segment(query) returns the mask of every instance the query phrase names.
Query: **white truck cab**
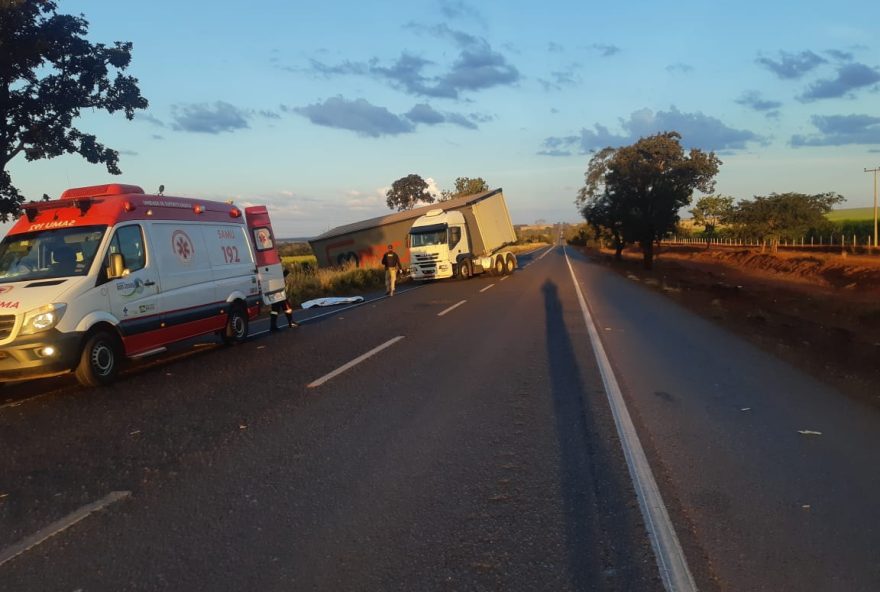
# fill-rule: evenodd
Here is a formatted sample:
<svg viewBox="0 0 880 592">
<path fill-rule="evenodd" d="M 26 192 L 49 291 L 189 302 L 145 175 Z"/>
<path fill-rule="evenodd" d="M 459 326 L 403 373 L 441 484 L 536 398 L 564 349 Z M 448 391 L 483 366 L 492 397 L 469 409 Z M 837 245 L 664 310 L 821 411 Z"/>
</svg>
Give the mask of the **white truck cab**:
<svg viewBox="0 0 880 592">
<path fill-rule="evenodd" d="M 452 277 L 456 272 L 458 261 L 470 255 L 470 250 L 465 220 L 461 212 L 455 211 L 445 212 L 441 209 L 434 209 L 417 219 L 411 228 L 409 236 L 410 246 L 411 273 L 414 279 L 440 279 Z"/>
<path fill-rule="evenodd" d="M 500 275 L 512 273 L 518 264 L 515 255 L 503 248 L 517 240 L 501 189 L 475 195 L 471 200 L 453 209 L 434 208 L 416 219 L 409 230 L 410 273 L 413 280 L 427 280 L 457 277 L 464 279 L 485 272 Z"/>
</svg>

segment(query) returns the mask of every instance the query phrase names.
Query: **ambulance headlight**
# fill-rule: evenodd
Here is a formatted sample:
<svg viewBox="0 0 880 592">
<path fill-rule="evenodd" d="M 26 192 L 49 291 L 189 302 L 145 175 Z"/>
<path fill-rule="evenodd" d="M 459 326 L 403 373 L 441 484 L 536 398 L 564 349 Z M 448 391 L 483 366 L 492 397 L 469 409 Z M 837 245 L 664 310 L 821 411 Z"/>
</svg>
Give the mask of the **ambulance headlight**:
<svg viewBox="0 0 880 592">
<path fill-rule="evenodd" d="M 47 330 L 55 327 L 60 320 L 66 308 L 66 304 L 62 303 L 53 303 L 38 308 L 25 313 L 22 328 L 20 333 L 25 335 L 32 334 Z"/>
</svg>

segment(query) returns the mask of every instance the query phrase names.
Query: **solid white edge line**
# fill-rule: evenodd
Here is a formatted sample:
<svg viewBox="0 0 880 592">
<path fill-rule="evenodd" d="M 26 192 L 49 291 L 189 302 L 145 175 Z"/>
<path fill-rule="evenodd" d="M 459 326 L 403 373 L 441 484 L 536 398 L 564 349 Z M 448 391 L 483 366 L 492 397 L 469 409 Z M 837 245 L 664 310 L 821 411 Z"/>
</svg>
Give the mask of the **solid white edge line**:
<svg viewBox="0 0 880 592">
<path fill-rule="evenodd" d="M 697 589 L 682 549 L 640 441 L 592 317 L 564 247 L 563 251 L 572 279 L 612 412 L 648 534 L 657 559 L 658 565 L 665 589 L 670 592 L 693 592 Z"/>
<path fill-rule="evenodd" d="M 308 388 L 313 388 L 321 385 L 338 375 L 344 372 L 404 338 L 404 336 L 397 336 L 354 359 L 333 371 L 307 385 Z"/>
<path fill-rule="evenodd" d="M 486 291 L 495 285 L 494 282 L 493 284 L 490 284 L 478 291 L 481 293 L 482 293 Z"/>
<path fill-rule="evenodd" d="M 101 499 L 78 509 L 12 546 L 0 551 L 0 567 L 7 562 L 84 519 L 89 515 L 131 495 L 131 491 L 114 491 Z"/>
<path fill-rule="evenodd" d="M 444 316 L 444 315 L 467 302 L 465 301 L 467 300 L 463 300 L 451 306 L 437 314 L 438 317 Z"/>
</svg>

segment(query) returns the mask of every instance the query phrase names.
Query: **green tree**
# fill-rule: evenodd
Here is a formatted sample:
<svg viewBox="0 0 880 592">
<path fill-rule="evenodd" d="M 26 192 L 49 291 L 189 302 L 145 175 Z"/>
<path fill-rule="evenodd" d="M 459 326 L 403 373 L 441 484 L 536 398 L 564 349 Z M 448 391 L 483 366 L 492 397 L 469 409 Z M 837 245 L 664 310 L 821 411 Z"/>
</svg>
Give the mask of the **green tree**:
<svg viewBox="0 0 880 592">
<path fill-rule="evenodd" d="M 640 140 L 632 145 L 619 148 L 605 148 L 592 157 L 588 165 L 585 186 L 578 192 L 577 203 L 586 216 L 585 206 L 597 200 L 602 204 L 599 209 L 618 230 L 622 241 L 637 242 L 642 250 L 644 266 L 648 269 L 653 267 L 654 243 L 675 228 L 679 218 L 678 211 L 689 204 L 695 189 L 708 194 L 714 189 L 714 179 L 721 163 L 712 151 L 707 153 L 695 148 L 686 153 L 679 142 L 681 135 L 674 131 L 660 133 Z"/>
<path fill-rule="evenodd" d="M 433 203 L 435 199 L 428 189 L 428 185 L 422 177 L 416 174 L 411 174 L 394 182 L 391 187 L 386 193 L 386 201 L 389 208 L 401 211 L 412 209 L 418 202 Z"/>
<path fill-rule="evenodd" d="M 803 236 L 813 229 L 819 229 L 829 225 L 825 215 L 837 204 L 844 201 L 844 196 L 831 192 L 810 195 L 790 192 L 781 194 L 774 193 L 768 196 L 755 196 L 753 200 L 744 200 L 738 203 L 733 212 L 732 220 L 740 234 L 757 238 L 765 243 L 769 242 L 774 252 L 780 239 L 794 240 Z"/>
<path fill-rule="evenodd" d="M 52 0 L 4 0 L 0 5 L 0 220 L 5 221 L 17 214 L 24 198 L 13 184 L 6 167 L 20 153 L 29 161 L 55 157 L 66 153 L 79 154 L 91 163 L 103 163 L 111 174 L 120 174 L 117 152 L 99 143 L 95 136 L 81 131 L 72 125 L 82 109 L 98 109 L 113 113 L 121 110 L 129 120 L 133 118 L 134 110 L 146 108 L 148 103 L 141 95 L 135 78 L 121 74 L 130 64 L 132 44 L 128 42 L 115 42 L 112 47 L 90 43 L 85 37 L 89 24 L 82 16 L 56 14 L 57 3 Z"/>
<path fill-rule="evenodd" d="M 695 223 L 705 227 L 706 234 L 711 234 L 717 229 L 718 225 L 729 223 L 734 207 L 734 198 L 729 196 L 715 195 L 708 195 L 698 199 L 693 209 L 690 210 Z"/>
<path fill-rule="evenodd" d="M 455 198 L 467 195 L 472 195 L 484 192 L 489 190 L 489 186 L 483 178 L 479 177 L 474 179 L 466 177 L 458 177 L 455 181 L 455 187 L 454 191 L 445 190 L 441 192 L 440 201 L 446 201 Z"/>
</svg>

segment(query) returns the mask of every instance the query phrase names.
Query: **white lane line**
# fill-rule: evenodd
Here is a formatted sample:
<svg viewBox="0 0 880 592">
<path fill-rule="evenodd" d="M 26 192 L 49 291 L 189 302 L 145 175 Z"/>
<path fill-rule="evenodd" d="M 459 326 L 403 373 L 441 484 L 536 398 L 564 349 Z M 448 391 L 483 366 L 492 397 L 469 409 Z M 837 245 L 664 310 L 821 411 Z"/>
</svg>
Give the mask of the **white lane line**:
<svg viewBox="0 0 880 592">
<path fill-rule="evenodd" d="M 313 388 L 319 386 L 383 350 L 404 338 L 404 336 L 397 336 L 354 359 L 333 371 L 307 385 L 308 388 Z"/>
<path fill-rule="evenodd" d="M 486 291 L 495 285 L 494 282 L 493 284 L 490 284 L 478 291 L 481 293 L 482 293 Z"/>
<path fill-rule="evenodd" d="M 502 277 L 500 281 L 504 281 L 508 279 L 511 276 L 506 276 Z"/>
<path fill-rule="evenodd" d="M 82 507 L 14 545 L 0 551 L 0 566 L 82 520 L 89 515 L 106 507 L 115 502 L 130 496 L 131 492 L 127 491 L 114 491 L 103 498 L 91 504 Z"/>
<path fill-rule="evenodd" d="M 458 307 L 466 303 L 466 299 L 461 301 L 449 307 L 436 315 L 439 317 L 441 317 Z"/>
<path fill-rule="evenodd" d="M 23 404 L 35 401 L 39 399 L 60 393 L 64 389 L 58 389 L 45 393 L 18 400 L 8 402 L 0 405 L 0 410 L 17 407 Z"/>
<path fill-rule="evenodd" d="M 536 259 L 539 260 L 541 259 L 553 250 L 554 246 L 551 246 L 542 254 Z"/>
<path fill-rule="evenodd" d="M 564 247 L 563 251 L 568 265 L 605 388 L 641 511 L 656 556 L 661 577 L 668 592 L 696 592 L 696 587 L 678 538 L 628 411 L 617 381 L 569 259 Z"/>
</svg>

